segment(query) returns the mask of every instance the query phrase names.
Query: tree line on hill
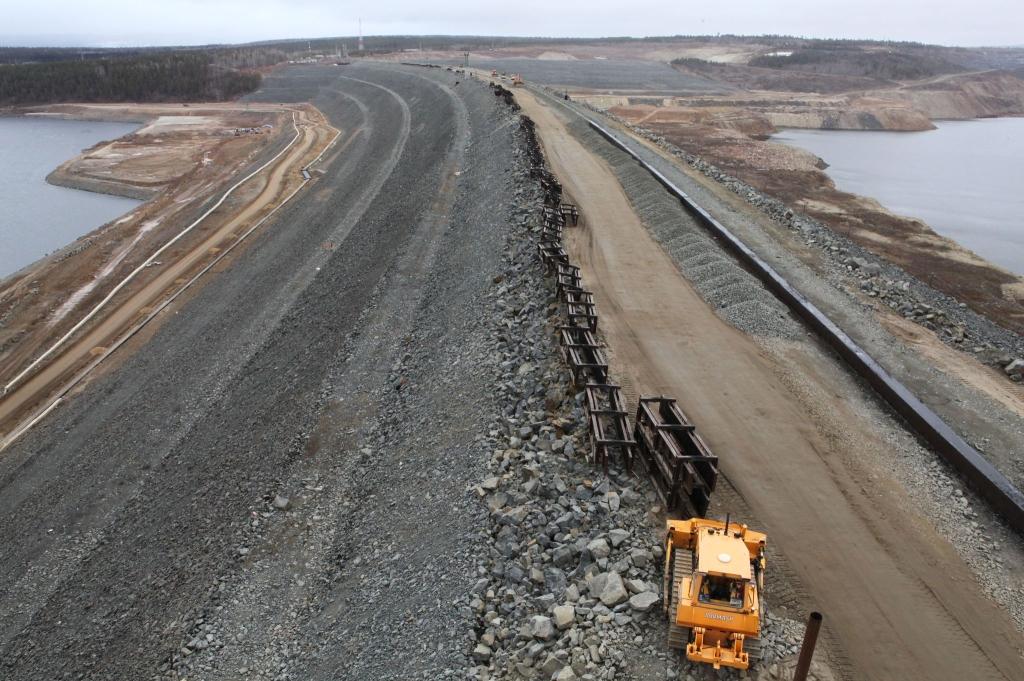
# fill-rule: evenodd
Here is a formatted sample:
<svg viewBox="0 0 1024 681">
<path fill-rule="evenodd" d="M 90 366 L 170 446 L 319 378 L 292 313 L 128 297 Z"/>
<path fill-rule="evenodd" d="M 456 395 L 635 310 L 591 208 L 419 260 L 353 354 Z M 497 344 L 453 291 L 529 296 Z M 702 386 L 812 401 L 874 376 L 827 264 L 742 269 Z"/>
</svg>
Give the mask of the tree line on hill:
<svg viewBox="0 0 1024 681">
<path fill-rule="evenodd" d="M 219 101 L 232 99 L 260 87 L 261 75 L 251 69 L 266 65 L 268 59 L 280 60 L 277 55 L 262 55 L 253 50 L 226 50 L 224 55 L 199 52 L 139 54 L 123 57 L 11 64 L 0 64 L 0 105 L 27 105 L 63 102 L 102 102 Z"/>
</svg>

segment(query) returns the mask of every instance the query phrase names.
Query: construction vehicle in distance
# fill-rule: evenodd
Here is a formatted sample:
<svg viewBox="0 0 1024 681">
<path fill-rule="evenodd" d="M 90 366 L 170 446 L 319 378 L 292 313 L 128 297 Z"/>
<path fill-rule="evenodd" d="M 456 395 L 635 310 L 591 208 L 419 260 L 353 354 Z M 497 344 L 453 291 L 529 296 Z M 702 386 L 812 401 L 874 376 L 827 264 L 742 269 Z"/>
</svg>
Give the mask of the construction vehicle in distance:
<svg viewBox="0 0 1024 681">
<path fill-rule="evenodd" d="M 521 74 L 516 73 L 512 75 L 512 83 L 513 87 L 520 87 L 524 85 L 524 82 Z"/>
<path fill-rule="evenodd" d="M 716 670 L 724 666 L 744 670 L 760 657 L 760 629 L 764 611 L 764 602 L 762 598 L 766 540 L 766 534 L 749 530 L 745 525 L 704 518 L 692 518 L 688 520 L 668 520 L 665 555 L 665 607 L 669 622 L 668 647 L 683 651 L 689 661 L 711 664 Z"/>
</svg>

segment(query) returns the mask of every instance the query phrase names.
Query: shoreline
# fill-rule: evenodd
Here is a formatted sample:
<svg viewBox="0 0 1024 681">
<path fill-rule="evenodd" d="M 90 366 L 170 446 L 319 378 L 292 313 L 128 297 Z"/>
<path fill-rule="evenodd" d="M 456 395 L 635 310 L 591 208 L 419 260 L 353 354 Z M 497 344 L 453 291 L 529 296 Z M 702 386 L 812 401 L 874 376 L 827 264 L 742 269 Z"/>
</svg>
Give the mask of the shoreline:
<svg viewBox="0 0 1024 681">
<path fill-rule="evenodd" d="M 177 184 L 175 179 L 149 186 L 125 181 L 89 176 L 70 167 L 96 149 L 124 141 L 155 122 L 160 116 L 180 111 L 188 115 L 212 112 L 226 115 L 240 111 L 236 102 L 184 103 L 79 103 L 69 102 L 34 106 L 0 108 L 0 118 L 55 120 L 136 124 L 137 128 L 112 140 L 100 140 L 60 163 L 44 177 L 44 181 L 51 186 L 135 200 L 141 203 L 42 255 L 7 274 L 0 276 L 0 302 L 7 289 L 34 270 L 55 265 L 88 249 L 105 230 L 127 221 L 128 216 L 160 197 L 171 184 Z M 267 104 L 246 107 L 243 111 L 266 114 L 283 111 L 282 105 Z M 4 346 L 0 342 L 0 354 Z"/>
<path fill-rule="evenodd" d="M 90 150 L 105 144 L 115 143 L 132 135 L 154 120 L 153 116 L 126 117 L 116 115 L 112 112 L 95 111 L 95 115 L 88 115 L 84 112 L 75 113 L 38 111 L 26 111 L 11 117 L 50 119 L 73 121 L 94 122 L 136 123 L 139 127 L 113 140 L 102 140 L 61 163 L 45 177 L 45 182 L 54 186 L 131 199 L 145 202 L 160 194 L 161 187 L 144 187 L 114 180 L 86 176 L 69 170 L 69 166 L 85 155 Z"/>
<path fill-rule="evenodd" d="M 132 199 L 145 202 L 160 194 L 160 188 L 148 188 L 115 181 L 78 175 L 66 169 L 66 165 L 80 156 L 75 156 L 59 166 L 46 176 L 45 182 L 54 186 L 107 195 Z"/>
<path fill-rule="evenodd" d="M 132 172 L 142 170 L 141 181 L 151 181 L 154 166 L 168 178 L 157 195 L 124 218 L 111 222 L 74 244 L 65 257 L 38 262 L 4 283 L 0 296 L 4 326 L 0 328 L 0 373 L 7 382 L 0 418 L 13 438 L 20 420 L 62 389 L 71 389 L 95 365 L 166 307 L 181 293 L 238 247 L 313 178 L 293 170 L 316 162 L 339 134 L 314 106 L 280 106 L 254 112 L 242 109 L 228 110 L 186 121 L 177 116 L 162 116 L 144 131 L 84 151 L 86 170 L 107 167 L 114 177 L 136 179 Z M 60 353 L 40 364 L 60 347 Z M 122 144 L 111 154 L 109 147 Z"/>
<path fill-rule="evenodd" d="M 731 169 L 723 169 L 712 158 L 681 147 L 661 133 L 631 122 L 611 112 L 600 111 L 648 143 L 675 157 L 781 227 L 800 243 L 816 269 L 823 275 L 838 282 L 862 299 L 864 305 L 888 312 L 926 329 L 941 343 L 995 370 L 1010 386 L 1023 382 L 1024 335 L 984 309 L 965 304 L 961 297 L 939 288 L 929 281 L 908 270 L 887 252 L 877 253 L 864 244 L 760 187 L 750 184 Z M 1014 282 L 1001 292 L 997 302 L 1001 308 L 1021 310 L 1024 299 L 1024 279 L 974 255 L 977 270 Z M 954 241 L 934 233 L 923 222 L 903 220 L 931 233 L 927 246 L 921 248 L 921 254 L 937 258 L 949 252 L 970 254 Z M 874 215 L 884 209 L 878 203 Z M 821 171 L 816 171 L 830 182 L 830 178 Z M 866 202 L 872 200 L 849 195 Z"/>
<path fill-rule="evenodd" d="M 740 181 L 744 186 L 733 189 L 742 195 L 749 189 L 763 195 L 753 203 L 778 202 L 771 210 L 785 223 L 809 220 L 826 225 L 836 234 L 851 239 L 861 247 L 906 270 L 934 288 L 963 302 L 1019 336 L 1024 330 L 1024 276 L 1013 273 L 973 252 L 952 239 L 938 233 L 921 220 L 896 214 L 872 198 L 840 190 L 821 166 L 819 157 L 803 149 L 780 142 L 757 140 L 748 136 L 703 125 L 687 125 L 646 121 L 629 110 L 605 111 L 655 143 L 668 143 L 685 154 L 690 165 L 707 164 L 709 177 L 730 186 Z"/>
<path fill-rule="evenodd" d="M 123 220 L 147 201 L 159 194 L 159 189 L 148 190 L 97 178 L 81 177 L 67 171 L 66 167 L 84 154 L 89 149 L 107 143 L 112 140 L 100 140 L 91 146 L 78 152 L 61 162 L 42 179 L 51 186 L 129 199 L 142 202 L 128 210 L 92 227 L 71 240 L 60 245 L 28 262 L 9 273 L 0 275 L 0 292 L 17 279 L 29 273 L 32 269 L 58 263 L 88 248 L 104 229 Z M 88 122 L 133 123 L 144 125 L 148 119 L 128 120 L 116 117 L 89 116 L 77 116 L 61 113 L 32 112 L 8 109 L 0 111 L 0 118 L 15 119 L 53 119 Z M 121 139 L 136 132 L 133 130 L 115 139 Z"/>
<path fill-rule="evenodd" d="M 982 213 L 972 222 L 971 217 L 976 211 L 960 211 L 961 201 L 955 205 L 935 206 L 929 205 L 944 193 L 942 187 L 914 200 L 915 192 L 900 192 L 898 196 L 886 193 L 883 171 L 874 160 L 859 163 L 856 153 L 842 146 L 850 142 L 840 142 L 831 149 L 815 150 L 814 137 L 801 137 L 802 133 L 828 133 L 821 138 L 832 137 L 832 133 L 887 133 L 892 131 L 833 130 L 803 131 L 788 128 L 764 141 L 811 154 L 819 161 L 817 168 L 825 173 L 836 191 L 854 197 L 854 201 L 862 204 L 873 203 L 881 210 L 897 219 L 920 223 L 939 238 L 951 242 L 958 249 L 969 253 L 972 258 L 1011 277 L 1019 278 L 1024 286 L 1024 253 L 1010 235 L 1000 236 L 999 230 L 977 230 L 977 226 L 986 224 L 1003 226 L 1012 224 L 1013 217 Z M 946 191 L 957 191 L 960 179 L 964 181 L 963 187 L 975 195 L 972 207 L 983 206 L 1009 194 L 1007 187 L 999 185 L 999 178 L 1009 174 L 1001 171 L 993 176 L 974 178 L 955 178 L 955 182 L 946 181 Z M 986 121 L 1024 119 L 1024 115 L 960 120 L 943 120 L 938 123 L 982 123 Z M 1009 262 L 1017 262 L 1018 271 L 1011 266 L 993 259 L 992 251 L 1007 249 Z M 918 158 L 925 158 L 929 150 L 912 147 L 902 161 L 914 160 L 914 151 L 925 152 Z M 913 179 L 917 175 L 904 172 L 887 177 L 901 182 Z M 936 177 L 926 173 L 921 176 L 920 186 L 932 185 Z M 831 172 L 841 167 L 848 174 L 847 181 L 842 181 Z M 787 132 L 794 132 L 798 139 L 779 139 Z M 964 226 L 959 228 L 947 220 L 951 216 Z M 875 182 L 865 182 L 863 177 L 879 177 Z M 819 154 L 831 154 L 832 162 Z M 972 240 L 969 232 L 981 237 Z M 862 138 L 866 144 L 872 142 L 867 138 Z M 898 163 L 893 163 L 892 167 L 903 167 Z M 891 207 L 902 203 L 902 208 Z"/>
</svg>

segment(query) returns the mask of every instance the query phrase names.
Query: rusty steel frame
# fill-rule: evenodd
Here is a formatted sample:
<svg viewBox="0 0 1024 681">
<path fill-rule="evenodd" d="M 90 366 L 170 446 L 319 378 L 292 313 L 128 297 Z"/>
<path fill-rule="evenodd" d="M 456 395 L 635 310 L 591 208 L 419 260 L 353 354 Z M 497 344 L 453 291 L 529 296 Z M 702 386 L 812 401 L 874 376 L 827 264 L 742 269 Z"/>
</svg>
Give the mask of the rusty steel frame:
<svg viewBox="0 0 1024 681">
<path fill-rule="evenodd" d="M 583 290 L 582 281 L 578 267 L 567 263 L 558 263 L 556 269 L 556 293 L 561 300 L 566 300 L 566 295 L 571 292 L 578 292 Z"/>
<path fill-rule="evenodd" d="M 580 214 L 577 206 L 573 204 L 563 202 L 559 207 L 559 210 L 564 223 L 569 219 L 571 219 L 573 226 L 577 226 Z"/>
<path fill-rule="evenodd" d="M 542 228 L 540 236 L 541 241 L 548 245 L 554 244 L 561 245 L 562 241 L 562 231 L 561 227 L 544 225 Z"/>
<path fill-rule="evenodd" d="M 674 399 L 661 396 L 655 397 L 640 396 L 636 415 L 634 436 L 639 456 L 659 496 L 669 512 L 678 510 L 702 517 L 706 515 L 718 476 L 718 457 L 713 454 Z"/>
<path fill-rule="evenodd" d="M 543 219 L 545 223 L 552 224 L 556 224 L 559 226 L 565 226 L 566 222 L 566 219 L 559 209 L 548 206 L 543 206 L 541 210 L 542 219 Z"/>
<path fill-rule="evenodd" d="M 659 171 L 642 159 L 612 133 L 593 121 L 585 118 L 591 127 L 615 146 L 628 154 L 680 201 L 685 209 L 797 316 L 816 333 L 900 415 L 976 492 L 1020 534 L 1024 534 L 1024 494 L 977 450 L 969 444 L 910 390 L 890 374 L 835 323 L 749 247 Z"/>
<path fill-rule="evenodd" d="M 551 272 L 556 271 L 558 264 L 568 264 L 569 260 L 568 256 L 561 245 L 549 244 L 551 245 L 538 244 L 538 249 L 546 269 Z"/>
<path fill-rule="evenodd" d="M 562 234 L 560 228 L 558 229 L 545 227 L 541 230 L 540 241 L 542 246 L 561 246 L 562 242 Z"/>
<path fill-rule="evenodd" d="M 631 434 L 627 411 L 618 385 L 609 383 L 588 383 L 585 387 L 587 408 L 590 420 L 591 457 L 594 465 L 600 465 L 607 474 L 610 455 L 616 450 L 627 471 L 631 474 L 636 443 Z"/>
<path fill-rule="evenodd" d="M 597 341 L 590 330 L 584 327 L 566 326 L 560 326 L 559 331 L 560 347 L 563 358 L 568 366 L 573 377 L 574 385 L 578 388 L 583 387 L 588 383 L 603 384 L 608 383 L 608 376 L 609 368 L 601 345 Z"/>
<path fill-rule="evenodd" d="M 570 326 L 583 326 L 592 332 L 596 332 L 598 324 L 598 318 L 592 292 L 582 289 L 572 291 L 565 291 L 563 298 L 566 310 L 566 316 Z"/>
</svg>

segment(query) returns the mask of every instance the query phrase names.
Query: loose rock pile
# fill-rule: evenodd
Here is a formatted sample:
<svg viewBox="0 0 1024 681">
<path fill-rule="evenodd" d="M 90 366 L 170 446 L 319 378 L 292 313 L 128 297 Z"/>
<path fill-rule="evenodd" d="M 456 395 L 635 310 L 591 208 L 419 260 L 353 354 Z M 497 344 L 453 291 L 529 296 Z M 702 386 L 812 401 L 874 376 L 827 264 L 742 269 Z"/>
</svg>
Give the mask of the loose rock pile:
<svg viewBox="0 0 1024 681">
<path fill-rule="evenodd" d="M 489 475 L 473 489 L 489 513 L 477 569 L 478 580 L 465 601 L 473 632 L 469 643 L 470 679 L 636 679 L 697 678 L 717 675 L 704 665 L 692 666 L 665 646 L 662 582 L 661 509 L 645 481 L 626 476 L 613 460 L 606 475 L 586 462 L 587 422 L 584 393 L 574 393 L 571 378 L 560 359 L 554 333 L 562 322 L 553 279 L 545 280 L 537 250 L 542 227 L 527 222 L 506 249 L 506 268 L 492 297 L 496 320 L 496 345 L 503 375 L 496 387 L 505 407 L 482 443 L 490 450 Z M 765 664 L 792 653 L 800 642 L 802 624 L 769 615 L 764 627 Z M 541 208 L 541 188 L 530 189 L 538 215 Z"/>
<path fill-rule="evenodd" d="M 613 644 L 637 638 L 639 625 L 660 601 L 659 567 L 661 548 L 646 522 L 647 499 L 635 489 L 637 481 L 595 477 L 595 471 L 581 460 L 587 426 L 582 394 L 571 395 L 570 381 L 552 338 L 558 311 L 535 252 L 539 227 L 526 225 L 518 243 L 509 251 L 508 268 L 493 301 L 501 320 L 497 339 L 504 374 L 498 388 L 507 407 L 488 435 L 491 474 L 475 490 L 489 510 L 487 554 L 480 556 L 479 577 L 468 605 L 474 618 L 475 641 L 472 651 L 475 678 L 613 678 L 625 657 Z"/>
</svg>

